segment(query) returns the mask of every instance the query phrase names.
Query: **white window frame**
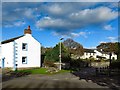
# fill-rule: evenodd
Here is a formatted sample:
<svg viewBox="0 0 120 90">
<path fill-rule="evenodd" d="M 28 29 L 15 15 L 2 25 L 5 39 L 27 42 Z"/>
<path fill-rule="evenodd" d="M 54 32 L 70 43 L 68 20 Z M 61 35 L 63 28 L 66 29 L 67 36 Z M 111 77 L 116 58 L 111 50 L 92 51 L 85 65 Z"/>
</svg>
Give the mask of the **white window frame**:
<svg viewBox="0 0 120 90">
<path fill-rule="evenodd" d="M 27 64 L 27 56 L 23 56 L 22 59 L 22 64 Z M 23 58 L 25 58 L 25 62 L 23 62 Z"/>
<path fill-rule="evenodd" d="M 27 51 L 28 49 L 28 44 L 26 43 L 22 43 L 22 49 L 22 50 Z M 24 46 L 23 45 L 25 45 L 25 49 L 23 48 Z"/>
</svg>

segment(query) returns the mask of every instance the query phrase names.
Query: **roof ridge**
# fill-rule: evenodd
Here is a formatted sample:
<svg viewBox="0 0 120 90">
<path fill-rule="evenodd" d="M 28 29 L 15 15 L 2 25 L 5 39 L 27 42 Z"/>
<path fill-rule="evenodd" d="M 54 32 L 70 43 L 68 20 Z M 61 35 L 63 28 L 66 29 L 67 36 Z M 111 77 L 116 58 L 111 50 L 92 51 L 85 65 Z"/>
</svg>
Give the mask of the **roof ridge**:
<svg viewBox="0 0 120 90">
<path fill-rule="evenodd" d="M 19 36 L 9 39 L 2 41 L 1 40 L 1 44 L 3 44 L 11 42 L 24 36 L 25 35 L 20 35 L 22 36 Z"/>
</svg>

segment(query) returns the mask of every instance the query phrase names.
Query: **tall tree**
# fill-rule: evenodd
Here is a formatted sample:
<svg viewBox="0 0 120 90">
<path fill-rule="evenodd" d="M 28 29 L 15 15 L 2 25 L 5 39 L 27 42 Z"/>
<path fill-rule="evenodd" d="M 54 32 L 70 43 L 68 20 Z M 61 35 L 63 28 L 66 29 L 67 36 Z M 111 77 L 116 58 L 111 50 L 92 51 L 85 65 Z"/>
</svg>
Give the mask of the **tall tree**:
<svg viewBox="0 0 120 90">
<path fill-rule="evenodd" d="M 45 60 L 50 60 L 51 61 L 58 62 L 59 61 L 60 47 L 60 43 L 56 45 L 53 49 L 46 51 L 46 55 L 45 53 L 46 57 L 45 55 Z M 64 47 L 63 43 L 61 43 L 61 50 L 62 56 L 61 54 L 62 60 L 62 62 L 68 62 L 70 58 L 70 55 L 67 48 Z"/>
</svg>

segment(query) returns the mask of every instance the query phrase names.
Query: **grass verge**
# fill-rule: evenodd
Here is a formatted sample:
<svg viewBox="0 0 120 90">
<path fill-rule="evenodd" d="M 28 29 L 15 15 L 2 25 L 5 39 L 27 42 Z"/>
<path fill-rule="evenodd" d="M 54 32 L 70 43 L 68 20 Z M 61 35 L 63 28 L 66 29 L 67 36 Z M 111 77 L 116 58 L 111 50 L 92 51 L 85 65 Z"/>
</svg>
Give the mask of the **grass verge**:
<svg viewBox="0 0 120 90">
<path fill-rule="evenodd" d="M 48 69 L 44 68 L 39 68 L 35 69 L 32 69 L 20 70 L 14 72 L 19 72 L 23 73 L 24 71 L 24 73 L 37 74 L 44 74 L 48 75 L 57 74 L 61 73 L 70 72 L 70 70 L 61 70 L 57 72 L 52 73 L 48 72 L 47 73 Z"/>
</svg>

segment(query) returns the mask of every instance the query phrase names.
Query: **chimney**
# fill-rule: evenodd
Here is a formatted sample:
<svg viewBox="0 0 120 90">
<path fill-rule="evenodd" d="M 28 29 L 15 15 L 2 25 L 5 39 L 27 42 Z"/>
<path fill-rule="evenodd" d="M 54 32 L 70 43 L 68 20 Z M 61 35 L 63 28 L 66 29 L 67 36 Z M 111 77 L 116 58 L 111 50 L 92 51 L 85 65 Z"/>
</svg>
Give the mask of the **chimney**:
<svg viewBox="0 0 120 90">
<path fill-rule="evenodd" d="M 32 32 L 30 28 L 30 26 L 27 27 L 29 28 L 24 30 L 24 34 L 32 34 Z"/>
</svg>

